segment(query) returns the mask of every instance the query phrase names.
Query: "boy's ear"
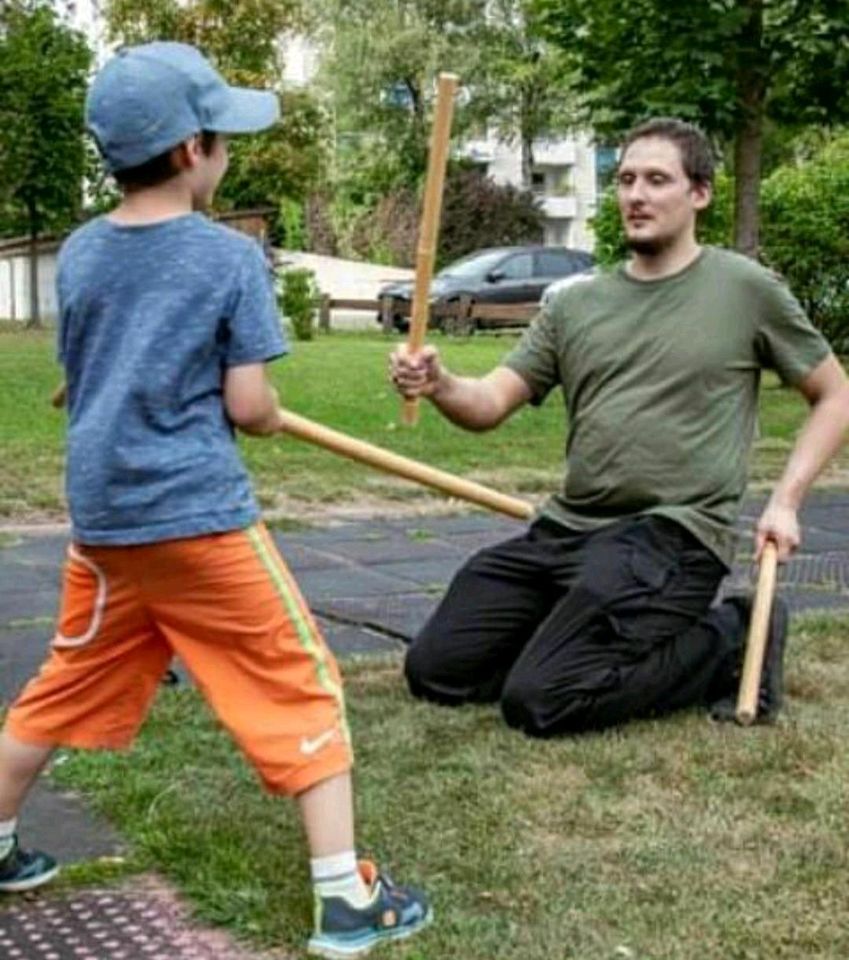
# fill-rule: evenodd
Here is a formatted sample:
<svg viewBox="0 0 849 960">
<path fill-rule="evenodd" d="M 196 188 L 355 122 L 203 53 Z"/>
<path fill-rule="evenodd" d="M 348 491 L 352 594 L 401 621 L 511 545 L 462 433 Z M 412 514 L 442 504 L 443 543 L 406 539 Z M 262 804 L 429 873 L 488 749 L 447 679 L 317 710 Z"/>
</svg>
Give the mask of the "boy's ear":
<svg viewBox="0 0 849 960">
<path fill-rule="evenodd" d="M 194 135 L 174 148 L 172 158 L 176 169 L 180 171 L 192 169 L 197 163 L 203 152 L 201 145 L 200 135 Z"/>
</svg>

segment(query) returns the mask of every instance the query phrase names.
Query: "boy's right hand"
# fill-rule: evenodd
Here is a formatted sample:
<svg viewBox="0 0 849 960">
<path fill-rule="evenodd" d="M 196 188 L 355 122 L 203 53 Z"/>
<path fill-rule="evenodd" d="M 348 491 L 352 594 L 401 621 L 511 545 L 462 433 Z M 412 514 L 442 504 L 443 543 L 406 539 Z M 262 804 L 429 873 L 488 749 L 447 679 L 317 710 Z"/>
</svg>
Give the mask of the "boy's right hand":
<svg viewBox="0 0 849 960">
<path fill-rule="evenodd" d="M 422 397 L 431 397 L 446 382 L 448 375 L 441 363 L 437 348 L 429 345 L 416 352 L 411 352 L 406 344 L 402 344 L 392 352 L 389 358 L 389 377 L 396 390 L 406 399 L 416 399 Z"/>
</svg>

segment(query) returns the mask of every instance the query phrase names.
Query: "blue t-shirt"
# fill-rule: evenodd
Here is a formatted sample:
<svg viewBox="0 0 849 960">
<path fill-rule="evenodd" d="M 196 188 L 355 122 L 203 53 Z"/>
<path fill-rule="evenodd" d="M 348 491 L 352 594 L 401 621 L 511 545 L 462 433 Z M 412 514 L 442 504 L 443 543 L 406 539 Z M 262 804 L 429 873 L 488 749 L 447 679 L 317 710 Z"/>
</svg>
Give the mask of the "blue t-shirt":
<svg viewBox="0 0 849 960">
<path fill-rule="evenodd" d="M 286 352 L 269 271 L 257 242 L 196 213 L 149 225 L 122 226 L 100 217 L 72 233 L 61 250 L 58 267 L 59 355 L 66 372 L 69 417 L 66 486 L 75 541 L 87 544 L 142 544 L 242 528 L 256 520 L 259 511 L 223 405 L 223 375 L 226 367 L 268 361 Z"/>
</svg>

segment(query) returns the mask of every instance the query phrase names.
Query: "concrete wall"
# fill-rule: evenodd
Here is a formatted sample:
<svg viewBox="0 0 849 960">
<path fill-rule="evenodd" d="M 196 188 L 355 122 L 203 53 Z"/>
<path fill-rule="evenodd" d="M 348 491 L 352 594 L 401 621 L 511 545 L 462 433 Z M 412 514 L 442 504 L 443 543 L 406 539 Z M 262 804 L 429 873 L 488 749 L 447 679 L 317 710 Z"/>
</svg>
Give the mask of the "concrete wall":
<svg viewBox="0 0 849 960">
<path fill-rule="evenodd" d="M 13 321 L 25 324 L 31 317 L 29 255 L 24 251 L 12 251 L 7 253 L 0 250 L 0 319 Z M 57 253 L 54 248 L 39 253 L 39 276 L 38 281 L 41 321 L 50 323 L 56 321 L 58 309 L 55 286 Z"/>
</svg>

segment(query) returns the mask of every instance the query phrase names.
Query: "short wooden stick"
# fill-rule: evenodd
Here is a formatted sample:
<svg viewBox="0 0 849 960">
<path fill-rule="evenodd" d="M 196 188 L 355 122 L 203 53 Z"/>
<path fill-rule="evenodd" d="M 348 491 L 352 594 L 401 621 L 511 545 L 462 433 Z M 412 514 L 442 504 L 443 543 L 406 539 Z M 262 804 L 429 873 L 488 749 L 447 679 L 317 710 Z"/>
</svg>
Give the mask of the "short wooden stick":
<svg viewBox="0 0 849 960">
<path fill-rule="evenodd" d="M 436 106 L 432 128 L 425 189 L 418 241 L 414 290 L 411 317 L 408 336 L 408 348 L 411 353 L 419 351 L 424 344 L 428 321 L 430 289 L 436 252 L 454 101 L 458 80 L 456 75 L 443 73 L 438 76 L 438 86 Z M 413 427 L 418 421 L 418 400 L 403 400 L 402 422 Z"/>
<path fill-rule="evenodd" d="M 747 638 L 744 662 L 736 710 L 736 719 L 741 725 L 748 726 L 754 723 L 757 717 L 759 693 L 762 673 L 768 638 L 770 621 L 777 577 L 777 546 L 771 541 L 766 543 L 761 556 L 759 574 Z"/>
<path fill-rule="evenodd" d="M 282 411 L 282 422 L 284 431 L 300 439 L 325 448 L 335 453 L 381 470 L 430 487 L 450 496 L 459 498 L 518 519 L 530 519 L 534 513 L 534 507 L 524 500 L 503 494 L 485 486 L 462 478 L 349 436 L 287 411 Z"/>
</svg>

